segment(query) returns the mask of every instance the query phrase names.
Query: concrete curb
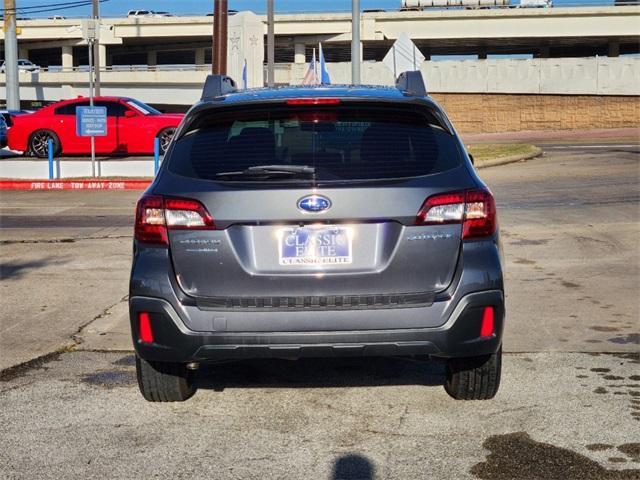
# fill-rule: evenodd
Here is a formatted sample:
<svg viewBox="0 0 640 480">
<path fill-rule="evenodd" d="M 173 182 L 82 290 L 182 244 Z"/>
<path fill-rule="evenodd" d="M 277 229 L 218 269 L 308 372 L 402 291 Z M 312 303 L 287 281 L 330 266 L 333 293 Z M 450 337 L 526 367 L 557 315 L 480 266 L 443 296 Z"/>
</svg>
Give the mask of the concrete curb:
<svg viewBox="0 0 640 480">
<path fill-rule="evenodd" d="M 144 190 L 151 184 L 151 180 L 124 180 L 116 181 L 95 179 L 97 180 L 44 180 L 40 181 L 18 180 L 0 180 L 0 190 L 84 190 Z"/>
<path fill-rule="evenodd" d="M 489 160 L 476 165 L 475 166 L 476 169 L 480 169 L 503 165 L 527 160 L 541 156 L 543 154 L 543 150 L 539 147 L 535 147 L 533 151 L 526 154 L 515 155 L 511 156 L 504 157 L 493 160 Z"/>
</svg>

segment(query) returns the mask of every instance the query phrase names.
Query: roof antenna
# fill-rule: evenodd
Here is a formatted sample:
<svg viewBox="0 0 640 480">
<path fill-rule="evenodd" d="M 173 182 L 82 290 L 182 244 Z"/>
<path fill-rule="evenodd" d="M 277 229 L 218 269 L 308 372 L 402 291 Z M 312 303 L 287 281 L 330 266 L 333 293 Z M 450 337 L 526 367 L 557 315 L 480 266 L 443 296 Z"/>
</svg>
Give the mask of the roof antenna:
<svg viewBox="0 0 640 480">
<path fill-rule="evenodd" d="M 420 71 L 405 71 L 399 75 L 396 81 L 396 88 L 408 95 L 415 96 L 426 96 L 428 95 L 422 74 Z"/>
<path fill-rule="evenodd" d="M 201 98 L 201 101 L 210 101 L 227 94 L 237 92 L 237 86 L 235 81 L 231 77 L 224 75 L 208 75 L 206 79 Z"/>
</svg>

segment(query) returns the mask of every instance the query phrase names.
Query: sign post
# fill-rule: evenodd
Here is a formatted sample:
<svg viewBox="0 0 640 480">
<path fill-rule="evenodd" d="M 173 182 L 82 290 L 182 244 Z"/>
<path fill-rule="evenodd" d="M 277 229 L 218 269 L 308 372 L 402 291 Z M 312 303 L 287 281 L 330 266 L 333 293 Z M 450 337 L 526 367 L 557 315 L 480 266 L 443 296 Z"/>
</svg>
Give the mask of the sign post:
<svg viewBox="0 0 640 480">
<path fill-rule="evenodd" d="M 97 39 L 99 39 L 99 31 L 98 22 L 94 19 L 84 19 L 82 22 L 82 35 L 88 46 L 89 74 L 89 89 L 90 107 L 94 106 L 93 100 L 94 94 L 94 75 L 93 56 L 94 44 Z M 95 162 L 95 134 L 89 134 L 91 145 L 92 176 L 96 177 Z M 105 119 L 105 133 L 99 135 L 103 136 L 106 135 L 106 117 Z"/>
<path fill-rule="evenodd" d="M 155 137 L 154 142 L 154 175 L 156 175 L 159 169 L 159 165 L 160 163 L 159 159 L 160 147 L 160 139 L 157 137 Z"/>
<path fill-rule="evenodd" d="M 107 107 L 93 106 L 88 107 L 76 107 L 76 134 L 79 136 L 89 136 L 91 141 L 92 176 L 96 177 L 95 162 L 95 136 L 107 136 Z"/>
<path fill-rule="evenodd" d="M 54 166 L 53 145 L 53 141 L 50 137 L 47 142 L 48 152 L 48 158 L 49 176 L 49 180 L 53 180 L 54 178 Z"/>
</svg>

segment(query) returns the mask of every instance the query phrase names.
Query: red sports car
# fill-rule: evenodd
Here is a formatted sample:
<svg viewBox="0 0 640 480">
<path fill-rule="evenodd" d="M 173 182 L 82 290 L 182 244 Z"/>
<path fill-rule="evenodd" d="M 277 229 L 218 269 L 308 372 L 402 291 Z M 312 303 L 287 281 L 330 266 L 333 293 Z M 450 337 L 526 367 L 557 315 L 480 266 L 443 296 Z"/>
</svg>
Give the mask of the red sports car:
<svg viewBox="0 0 640 480">
<path fill-rule="evenodd" d="M 94 106 L 106 107 L 107 117 L 107 136 L 95 136 L 96 154 L 152 154 L 154 150 L 154 139 L 159 137 L 161 154 L 165 152 L 184 114 L 163 114 L 155 109 L 135 99 L 122 97 L 94 97 Z M 53 139 L 54 155 L 66 154 L 73 155 L 90 153 L 90 137 L 81 137 L 76 134 L 76 107 L 89 105 L 89 99 L 84 96 L 74 99 L 57 102 L 28 115 L 13 117 L 13 125 L 8 134 L 8 147 L 41 158 L 47 157 L 49 139 Z"/>
</svg>

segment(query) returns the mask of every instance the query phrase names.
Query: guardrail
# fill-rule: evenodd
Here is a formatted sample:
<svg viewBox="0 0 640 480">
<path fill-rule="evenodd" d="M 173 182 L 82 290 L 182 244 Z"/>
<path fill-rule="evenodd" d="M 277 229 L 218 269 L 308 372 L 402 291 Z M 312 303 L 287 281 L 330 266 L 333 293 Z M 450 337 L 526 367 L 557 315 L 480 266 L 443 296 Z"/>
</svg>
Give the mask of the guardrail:
<svg viewBox="0 0 640 480">
<path fill-rule="evenodd" d="M 113 65 L 99 68 L 100 72 L 152 72 L 156 71 L 160 72 L 175 71 L 181 72 L 184 71 L 210 72 L 211 68 L 210 64 L 176 64 L 151 66 L 142 64 L 134 65 Z M 30 73 L 68 73 L 89 72 L 89 66 L 85 65 L 75 66 L 70 68 L 54 65 L 46 67 L 40 67 Z M 280 63 L 274 65 L 275 70 L 280 71 L 289 71 L 292 65 L 288 63 Z M 265 73 L 267 67 L 265 63 L 264 68 Z"/>
<path fill-rule="evenodd" d="M 176 64 L 152 66 L 141 64 L 135 65 L 113 65 L 99 68 L 100 72 L 131 72 L 168 71 L 211 71 L 211 66 L 207 64 Z M 89 72 L 89 65 L 83 65 L 71 67 L 65 67 L 54 65 L 46 67 L 40 67 L 39 72 L 58 73 L 66 73 Z"/>
</svg>

